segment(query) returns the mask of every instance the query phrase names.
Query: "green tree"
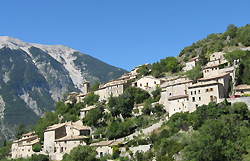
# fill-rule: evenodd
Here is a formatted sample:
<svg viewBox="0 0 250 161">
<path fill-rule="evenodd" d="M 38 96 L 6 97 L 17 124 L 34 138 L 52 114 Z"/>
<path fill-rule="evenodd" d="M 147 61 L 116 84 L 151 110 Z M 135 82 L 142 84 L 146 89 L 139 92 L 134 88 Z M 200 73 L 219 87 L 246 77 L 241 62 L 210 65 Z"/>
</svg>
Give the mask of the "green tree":
<svg viewBox="0 0 250 161">
<path fill-rule="evenodd" d="M 36 155 L 37 154 L 34 154 L 31 156 L 32 157 L 27 160 L 30 161 L 49 161 L 49 156 L 40 154 Z"/>
<path fill-rule="evenodd" d="M 80 145 L 76 147 L 71 150 L 70 154 L 66 154 L 63 156 L 63 160 L 61 161 L 96 161 L 99 159 L 96 159 L 97 152 L 94 150 L 89 146 L 80 146 Z"/>
<path fill-rule="evenodd" d="M 18 140 L 19 139 L 23 136 L 21 135 L 27 132 L 27 131 L 24 124 L 19 124 L 19 125 L 16 131 L 15 136 Z"/>
<path fill-rule="evenodd" d="M 40 152 L 42 148 L 41 144 L 37 143 L 32 146 L 32 150 L 35 152 Z"/>
<path fill-rule="evenodd" d="M 95 108 L 90 110 L 87 114 L 83 120 L 83 123 L 88 126 L 93 126 L 97 127 L 99 124 L 98 120 L 102 118 L 103 117 L 103 113 L 104 109 L 102 105 L 99 105 L 99 106 Z"/>
<path fill-rule="evenodd" d="M 191 142 L 188 146 L 185 147 L 184 152 L 184 156 L 189 160 L 212 160 L 210 161 L 225 160 L 231 161 L 238 160 L 242 160 L 242 155 L 247 153 L 246 148 L 246 144 L 249 144 L 249 140 L 247 139 L 250 134 L 249 125 L 249 121 L 243 121 L 238 118 L 237 114 L 231 114 L 227 115 L 223 115 L 218 119 L 210 119 L 205 122 L 199 130 L 199 134 L 195 133 L 192 137 Z"/>
<path fill-rule="evenodd" d="M 124 118 L 130 117 L 134 106 L 134 103 L 132 97 L 129 93 L 126 92 L 120 95 L 120 96 L 116 98 L 116 104 L 111 110 L 111 112 L 113 116 L 117 116 L 121 114 L 123 117 Z"/>
<path fill-rule="evenodd" d="M 0 160 L 4 159 L 8 160 L 6 158 L 10 157 L 11 148 L 12 142 L 8 142 L 7 141 L 6 146 L 1 147 L 0 150 Z"/>
<path fill-rule="evenodd" d="M 92 92 L 88 94 L 86 98 L 84 98 L 84 103 L 88 105 L 89 106 L 93 105 L 98 102 L 99 98 L 99 95 L 94 94 L 94 92 Z"/>
<path fill-rule="evenodd" d="M 227 27 L 227 31 L 223 34 L 226 36 L 230 36 L 231 40 L 232 39 L 236 37 L 237 29 L 238 29 L 235 25 L 231 24 Z"/>
<path fill-rule="evenodd" d="M 161 97 L 161 90 L 162 90 L 160 86 L 156 86 L 156 89 L 150 93 L 154 96 L 153 97 L 155 102 L 159 101 Z"/>
<path fill-rule="evenodd" d="M 158 78 L 160 77 L 163 71 L 163 68 L 159 62 L 155 62 L 157 63 L 153 63 L 152 68 L 151 74 L 155 77 Z"/>
<path fill-rule="evenodd" d="M 166 70 L 172 72 L 172 73 L 176 72 L 177 67 L 178 63 L 176 58 L 174 57 L 168 57 L 165 59 L 166 63 Z"/>
<path fill-rule="evenodd" d="M 100 86 L 100 82 L 98 81 L 96 81 L 91 87 L 91 92 L 93 92 L 97 90 L 98 90 L 99 86 Z"/>
<path fill-rule="evenodd" d="M 134 87 L 128 87 L 125 91 L 125 93 L 129 93 L 131 96 L 132 102 L 134 102 L 138 104 L 145 102 L 143 101 L 149 98 L 150 96 L 150 94 L 146 91 L 140 88 Z"/>
<path fill-rule="evenodd" d="M 141 75 L 145 76 L 149 74 L 149 71 L 148 66 L 144 65 L 142 65 L 137 71 L 137 73 L 141 74 Z"/>
<path fill-rule="evenodd" d="M 36 126 L 36 131 L 40 139 L 43 140 L 44 136 L 43 134 L 44 134 L 45 129 L 49 126 L 54 125 L 52 124 L 57 124 L 59 121 L 57 114 L 50 111 L 46 111 L 48 112 L 45 112 L 44 117 L 40 118 L 39 119 Z"/>
<path fill-rule="evenodd" d="M 197 79 L 201 78 L 202 76 L 203 78 L 203 74 L 202 70 L 201 65 L 196 65 L 194 68 L 188 71 L 187 71 L 186 75 L 187 73 L 187 77 L 195 82 L 197 82 Z"/>
</svg>

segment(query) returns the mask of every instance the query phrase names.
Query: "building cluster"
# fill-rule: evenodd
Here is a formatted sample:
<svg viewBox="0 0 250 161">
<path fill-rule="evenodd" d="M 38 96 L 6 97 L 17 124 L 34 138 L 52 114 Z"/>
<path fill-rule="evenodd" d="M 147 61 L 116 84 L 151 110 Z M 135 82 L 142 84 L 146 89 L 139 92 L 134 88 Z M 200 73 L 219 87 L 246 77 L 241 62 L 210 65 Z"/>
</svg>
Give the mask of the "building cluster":
<svg viewBox="0 0 250 161">
<path fill-rule="evenodd" d="M 12 146 L 12 158 L 24 158 L 29 157 L 33 154 L 35 153 L 32 149 L 33 145 L 34 145 L 40 142 L 40 140 L 36 134 L 34 133 L 36 132 L 28 132 L 30 133 L 23 134 L 21 138 L 22 139 L 20 139 L 13 141 Z"/>
<path fill-rule="evenodd" d="M 92 133 L 92 131 L 90 127 L 82 125 L 82 121 L 79 121 L 75 122 L 69 122 L 58 124 L 53 125 L 48 127 L 47 128 L 44 133 L 44 138 L 43 147 L 40 152 L 33 152 L 32 147 L 37 143 L 41 144 L 40 140 L 36 134 L 35 136 L 35 132 L 28 133 L 23 135 L 21 139 L 14 141 L 12 145 L 12 157 L 13 159 L 22 157 L 23 158 L 29 157 L 33 154 L 48 154 L 51 159 L 54 160 L 62 160 L 62 158 L 65 153 L 69 154 L 71 150 L 75 147 L 79 145 L 87 145 L 86 143 Z"/>
<path fill-rule="evenodd" d="M 227 98 L 231 88 L 230 83 L 232 79 L 234 68 L 227 66 L 228 62 L 226 60 L 223 56 L 226 53 L 220 52 L 215 52 L 210 56 L 210 60 L 204 68 L 203 66 L 203 78 L 198 79 L 196 83 L 191 80 L 189 80 L 185 77 L 179 77 L 172 79 L 168 80 L 161 85 L 162 89 L 160 103 L 164 104 L 168 111 L 170 116 L 178 112 L 184 112 L 188 111 L 191 112 L 195 111 L 197 107 L 202 105 L 207 104 L 211 101 L 217 102 L 221 102 L 225 98 Z M 195 57 L 186 63 L 185 71 L 191 70 L 193 68 L 197 65 L 197 61 L 198 57 Z M 223 68 L 219 67 L 223 66 Z"/>
<path fill-rule="evenodd" d="M 215 52 L 210 57 L 210 61 L 203 68 L 203 78 L 198 79 L 197 82 L 190 80 L 185 76 L 175 76 L 167 78 L 155 78 L 152 76 L 143 76 L 139 79 L 136 79 L 137 71 L 141 66 L 138 66 L 129 73 L 125 74 L 116 80 L 113 80 L 99 86 L 98 90 L 94 91 L 94 93 L 99 95 L 99 101 L 106 100 L 111 96 L 118 96 L 124 93 L 125 89 L 132 86 L 140 88 L 149 92 L 149 93 L 156 89 L 156 87 L 161 87 L 161 97 L 159 103 L 164 104 L 165 110 L 169 112 L 169 116 L 171 116 L 175 113 L 188 111 L 191 112 L 195 111 L 197 107 L 212 101 L 219 103 L 229 96 L 229 92 L 234 91 L 235 94 L 241 95 L 244 93 L 250 94 L 250 85 L 243 85 L 237 86 L 232 89 L 231 83 L 235 78 L 235 71 L 238 62 L 236 60 L 233 66 L 229 66 L 227 60 L 222 56 L 226 53 L 220 52 Z M 76 122 L 69 122 L 53 125 L 47 128 L 44 133 L 43 149 L 40 153 L 49 154 L 50 158 L 54 160 L 61 160 L 63 155 L 70 152 L 74 147 L 81 145 L 86 145 L 86 141 L 92 133 L 91 127 L 83 126 L 81 121 Z M 33 145 L 41 141 L 33 131 L 32 133 L 24 134 L 21 139 L 14 141 L 12 147 L 12 158 L 24 157 L 28 157 L 35 153 L 32 149 Z M 117 140 L 108 140 L 90 144 L 90 146 L 97 148 L 98 158 L 106 154 L 112 154 L 113 152 L 112 146 L 117 145 L 123 145 L 125 140 L 119 139 Z M 83 100 L 90 92 L 90 82 L 84 82 L 84 89 L 83 93 L 79 93 L 73 92 L 69 94 L 69 97 L 73 97 L 76 99 L 76 103 L 83 102 Z M 192 69 L 197 65 L 198 57 L 195 57 L 187 62 L 183 70 L 188 71 Z M 96 108 L 94 104 L 93 106 L 86 107 L 80 110 L 80 118 L 83 119 L 90 110 Z M 144 64 L 150 69 L 151 69 L 151 64 Z M 72 100 L 68 99 L 65 103 L 72 103 Z"/>
</svg>

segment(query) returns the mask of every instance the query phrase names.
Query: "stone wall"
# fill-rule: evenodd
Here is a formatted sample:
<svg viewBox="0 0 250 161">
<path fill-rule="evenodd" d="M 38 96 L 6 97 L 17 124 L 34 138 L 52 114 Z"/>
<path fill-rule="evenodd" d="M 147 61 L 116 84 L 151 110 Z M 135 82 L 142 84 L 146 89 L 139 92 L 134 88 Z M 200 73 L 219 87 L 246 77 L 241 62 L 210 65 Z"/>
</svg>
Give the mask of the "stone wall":
<svg viewBox="0 0 250 161">
<path fill-rule="evenodd" d="M 243 102 L 247 104 L 249 111 L 250 109 L 250 97 L 240 97 L 238 98 L 227 98 L 227 101 L 232 103 L 232 104 L 236 102 Z"/>
</svg>

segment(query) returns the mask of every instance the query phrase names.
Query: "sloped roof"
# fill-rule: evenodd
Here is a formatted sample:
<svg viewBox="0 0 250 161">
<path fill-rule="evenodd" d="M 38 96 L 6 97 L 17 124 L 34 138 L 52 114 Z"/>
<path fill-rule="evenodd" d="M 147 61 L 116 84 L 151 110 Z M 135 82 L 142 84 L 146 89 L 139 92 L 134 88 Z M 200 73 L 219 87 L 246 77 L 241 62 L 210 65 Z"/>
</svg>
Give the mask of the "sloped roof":
<svg viewBox="0 0 250 161">
<path fill-rule="evenodd" d="M 239 85 L 235 87 L 235 90 L 245 90 L 250 89 L 250 85 L 244 84 L 243 85 Z"/>
<path fill-rule="evenodd" d="M 122 137 L 121 139 L 113 140 L 102 141 L 100 142 L 90 144 L 90 146 L 112 146 L 117 145 L 124 142 L 124 140 Z"/>
<path fill-rule="evenodd" d="M 222 85 L 222 84 L 215 81 L 211 81 L 207 82 L 199 82 L 190 86 L 190 87 L 187 88 L 189 89 L 194 88 L 207 86 L 218 85 Z"/>
<path fill-rule="evenodd" d="M 190 83 L 194 81 L 192 80 L 184 80 L 186 81 L 175 82 L 171 84 L 166 85 L 165 87 L 173 86 L 183 84 Z"/>
<path fill-rule="evenodd" d="M 51 131 L 59 128 L 65 126 L 65 123 L 60 123 L 62 124 L 55 124 L 51 126 L 47 127 L 48 128 L 44 131 L 46 132 L 47 131 Z"/>
<path fill-rule="evenodd" d="M 38 138 L 36 139 L 31 141 L 31 142 L 20 145 L 22 146 L 30 146 L 40 142 L 40 139 Z"/>
<path fill-rule="evenodd" d="M 90 106 L 89 106 L 85 108 L 79 110 L 82 111 L 88 111 L 97 107 L 94 105 Z"/>
<path fill-rule="evenodd" d="M 63 141 L 76 140 L 80 140 L 89 138 L 89 137 L 82 135 L 74 136 L 76 135 L 69 135 L 55 140 L 57 142 Z"/>
<path fill-rule="evenodd" d="M 22 135 L 22 137 L 34 135 L 32 134 L 35 134 L 35 131 L 33 131 Z"/>
<path fill-rule="evenodd" d="M 90 144 L 90 146 L 109 146 L 113 141 L 114 140 L 110 140 L 106 141 L 103 141 L 95 143 Z"/>
<path fill-rule="evenodd" d="M 184 98 L 188 98 L 188 95 L 179 95 L 175 96 L 168 98 L 168 100 L 174 100 Z"/>
<path fill-rule="evenodd" d="M 215 79 L 223 77 L 230 74 L 231 73 L 224 73 L 222 74 L 216 75 L 212 77 L 206 77 L 198 79 L 198 81 L 203 81 Z"/>
<path fill-rule="evenodd" d="M 194 61 L 200 57 L 198 56 L 197 56 L 193 58 L 187 61 L 187 62 L 191 62 Z"/>
</svg>

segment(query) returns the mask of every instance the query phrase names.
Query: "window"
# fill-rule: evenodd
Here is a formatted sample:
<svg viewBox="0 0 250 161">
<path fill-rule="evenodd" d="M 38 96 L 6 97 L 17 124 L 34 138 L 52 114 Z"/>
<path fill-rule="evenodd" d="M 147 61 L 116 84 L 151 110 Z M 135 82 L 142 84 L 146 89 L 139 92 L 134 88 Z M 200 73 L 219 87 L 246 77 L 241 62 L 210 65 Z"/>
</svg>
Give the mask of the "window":
<svg viewBox="0 0 250 161">
<path fill-rule="evenodd" d="M 103 157 L 103 152 L 100 152 L 100 157 Z"/>
<path fill-rule="evenodd" d="M 62 146 L 60 152 L 62 153 L 63 152 L 63 148 Z"/>
<path fill-rule="evenodd" d="M 54 149 L 54 154 L 56 151 L 56 146 Z"/>
<path fill-rule="evenodd" d="M 198 90 L 198 94 L 200 94 L 200 90 Z"/>
<path fill-rule="evenodd" d="M 169 93 L 169 97 L 170 96 L 173 94 Z"/>
<path fill-rule="evenodd" d="M 142 84 L 140 84 L 140 87 L 142 87 Z"/>
<path fill-rule="evenodd" d="M 191 95 L 193 95 L 193 92 L 191 90 Z"/>
<path fill-rule="evenodd" d="M 198 106 L 198 104 L 196 104 L 196 109 Z"/>
<path fill-rule="evenodd" d="M 181 110 L 180 106 L 179 109 L 180 110 Z"/>
<path fill-rule="evenodd" d="M 146 86 L 148 86 L 148 82 L 147 81 Z"/>
<path fill-rule="evenodd" d="M 213 91 L 213 88 L 210 88 L 210 91 Z"/>
<path fill-rule="evenodd" d="M 192 101 L 195 102 L 195 97 L 192 97 Z"/>
<path fill-rule="evenodd" d="M 199 101 L 201 101 L 201 97 L 199 97 Z"/>
<path fill-rule="evenodd" d="M 195 96 L 196 95 L 196 91 L 194 91 Z"/>
<path fill-rule="evenodd" d="M 208 89 L 206 89 L 206 92 L 208 92 Z"/>
<path fill-rule="evenodd" d="M 156 84 L 156 81 L 154 81 L 154 84 Z"/>
</svg>

